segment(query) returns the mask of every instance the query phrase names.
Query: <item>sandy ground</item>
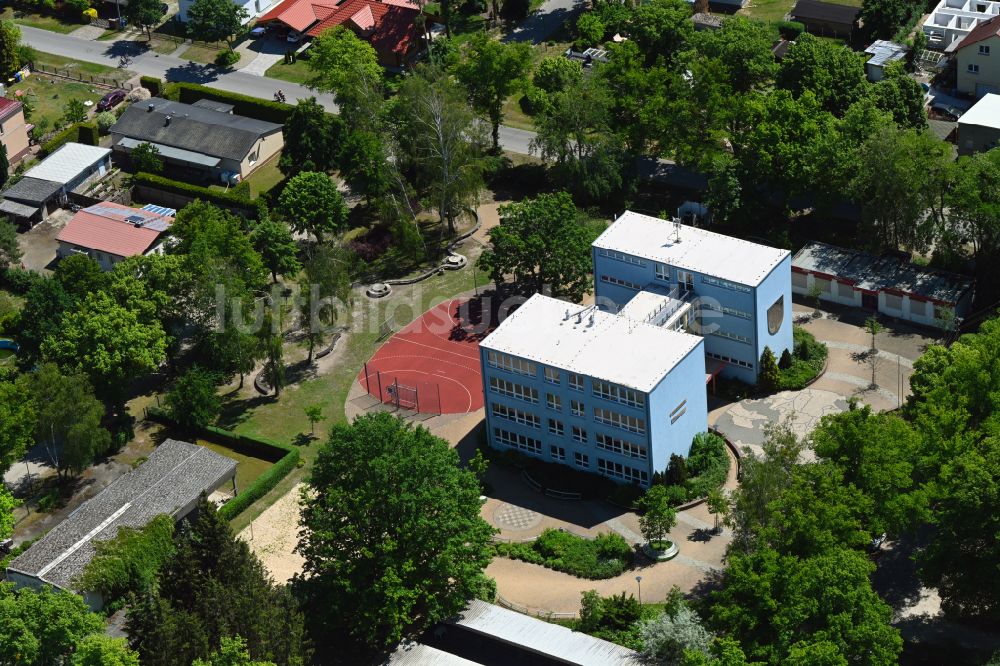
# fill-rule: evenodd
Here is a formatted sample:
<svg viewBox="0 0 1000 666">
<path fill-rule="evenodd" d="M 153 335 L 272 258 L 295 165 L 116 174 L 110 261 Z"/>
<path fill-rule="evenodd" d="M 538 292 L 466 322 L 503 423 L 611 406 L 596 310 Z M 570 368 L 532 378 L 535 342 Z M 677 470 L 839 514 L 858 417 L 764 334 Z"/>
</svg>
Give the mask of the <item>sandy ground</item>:
<svg viewBox="0 0 1000 666">
<path fill-rule="evenodd" d="M 297 573 L 302 571 L 304 559 L 294 551 L 298 541 L 299 505 L 298 501 L 303 484 L 297 484 L 291 491 L 282 497 L 248 525 L 238 536 L 249 544 L 251 548 L 274 578 L 277 583 L 286 583 Z"/>
</svg>

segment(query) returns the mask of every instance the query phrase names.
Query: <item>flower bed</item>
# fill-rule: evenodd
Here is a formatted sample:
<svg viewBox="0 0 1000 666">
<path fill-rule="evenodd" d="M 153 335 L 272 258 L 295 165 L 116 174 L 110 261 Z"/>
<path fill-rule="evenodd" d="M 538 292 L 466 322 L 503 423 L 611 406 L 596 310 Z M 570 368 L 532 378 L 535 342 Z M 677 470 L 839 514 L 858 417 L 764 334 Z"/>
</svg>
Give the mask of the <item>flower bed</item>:
<svg viewBox="0 0 1000 666">
<path fill-rule="evenodd" d="M 528 543 L 495 543 L 496 555 L 538 564 L 557 571 L 588 579 L 606 579 L 619 575 L 632 566 L 633 558 L 633 548 L 620 535 L 613 533 L 600 534 L 593 540 L 555 529 L 546 529 L 535 541 Z"/>
</svg>

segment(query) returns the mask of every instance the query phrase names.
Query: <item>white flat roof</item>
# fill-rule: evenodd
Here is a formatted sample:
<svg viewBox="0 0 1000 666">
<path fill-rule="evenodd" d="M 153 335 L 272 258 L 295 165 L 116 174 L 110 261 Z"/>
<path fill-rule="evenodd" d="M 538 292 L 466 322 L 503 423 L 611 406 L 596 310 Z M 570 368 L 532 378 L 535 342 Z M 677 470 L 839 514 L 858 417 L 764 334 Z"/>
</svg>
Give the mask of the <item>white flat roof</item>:
<svg viewBox="0 0 1000 666">
<path fill-rule="evenodd" d="M 971 108 L 960 117 L 958 121 L 960 125 L 968 124 L 997 129 L 1000 129 L 1000 95 L 996 94 L 986 94 Z"/>
<path fill-rule="evenodd" d="M 702 341 L 698 336 L 674 331 L 599 310 L 536 294 L 521 306 L 480 344 L 484 348 L 510 354 L 549 366 L 608 381 L 648 393 L 689 353 Z"/>
<path fill-rule="evenodd" d="M 680 224 L 680 242 L 676 242 L 675 223 L 627 210 L 594 241 L 594 247 L 612 250 L 693 271 L 745 285 L 755 287 L 786 257 L 791 254 L 787 251 Z"/>
<path fill-rule="evenodd" d="M 36 166 L 25 173 L 25 177 L 65 184 L 69 183 L 81 173 L 110 154 L 111 149 L 92 146 L 72 142 L 64 145 Z"/>
</svg>

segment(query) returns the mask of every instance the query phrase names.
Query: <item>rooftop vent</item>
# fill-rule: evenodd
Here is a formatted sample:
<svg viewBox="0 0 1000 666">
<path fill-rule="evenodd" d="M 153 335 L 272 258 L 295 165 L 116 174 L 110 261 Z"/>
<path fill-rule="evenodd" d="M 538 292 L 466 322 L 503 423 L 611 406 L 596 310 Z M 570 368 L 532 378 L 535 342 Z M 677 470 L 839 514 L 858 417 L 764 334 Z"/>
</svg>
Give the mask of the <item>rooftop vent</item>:
<svg viewBox="0 0 1000 666">
<path fill-rule="evenodd" d="M 152 103 L 149 103 L 147 107 L 147 111 L 150 112 L 154 111 L 155 107 L 156 106 Z"/>
<path fill-rule="evenodd" d="M 171 116 L 167 115 L 164 119 L 164 124 L 165 126 L 169 126 L 171 121 Z"/>
</svg>

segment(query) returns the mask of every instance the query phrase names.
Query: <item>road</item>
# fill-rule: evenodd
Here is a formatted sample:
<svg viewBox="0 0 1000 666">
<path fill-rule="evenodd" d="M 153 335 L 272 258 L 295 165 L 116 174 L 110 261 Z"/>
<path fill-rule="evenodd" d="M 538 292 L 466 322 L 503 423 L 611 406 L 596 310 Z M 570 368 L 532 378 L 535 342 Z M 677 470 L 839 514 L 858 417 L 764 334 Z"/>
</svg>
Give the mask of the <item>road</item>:
<svg viewBox="0 0 1000 666">
<path fill-rule="evenodd" d="M 584 0 L 546 0 L 536 13 L 531 15 L 509 34 L 505 39 L 509 41 L 539 43 L 545 40 L 559 29 L 564 22 L 576 16 L 585 6 Z"/>
</svg>

